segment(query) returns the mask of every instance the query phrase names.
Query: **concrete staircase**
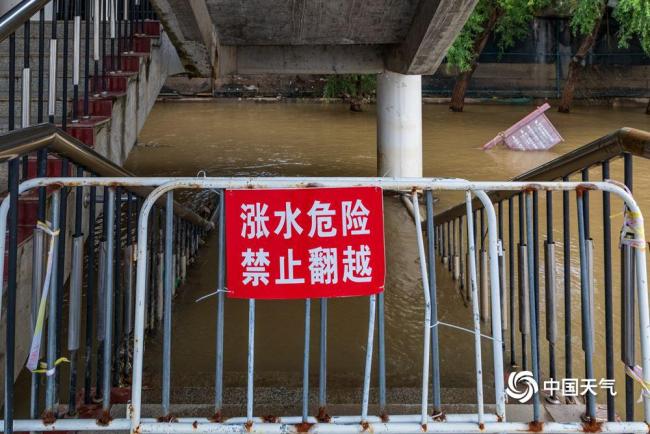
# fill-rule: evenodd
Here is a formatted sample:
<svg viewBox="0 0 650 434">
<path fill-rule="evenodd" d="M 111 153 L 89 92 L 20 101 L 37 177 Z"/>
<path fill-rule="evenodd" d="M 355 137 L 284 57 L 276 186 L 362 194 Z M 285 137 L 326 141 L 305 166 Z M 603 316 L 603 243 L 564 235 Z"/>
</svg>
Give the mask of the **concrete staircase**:
<svg viewBox="0 0 650 434">
<path fill-rule="evenodd" d="M 68 22 L 68 39 L 67 74 L 68 97 L 63 100 L 63 42 L 64 28 L 62 21 L 57 22 L 57 69 L 55 123 L 61 127 L 64 107 L 67 114 L 66 132 L 119 165 L 123 163 L 132 147 L 148 113 L 167 74 L 153 64 L 163 58 L 163 34 L 159 21 L 148 20 L 144 24 L 144 33 L 135 35 L 127 46 L 134 50 L 121 52 L 120 59 L 106 55 L 103 59 L 106 75 L 95 77 L 94 72 L 92 28 L 90 38 L 89 89 L 107 89 L 103 92 L 90 93 L 88 117 L 84 117 L 85 37 L 85 22 L 81 22 L 82 36 L 80 42 L 81 50 L 79 96 L 77 103 L 79 118 L 75 123 L 72 119 L 73 97 L 72 75 L 73 47 L 73 22 Z M 40 29 L 37 21 L 31 24 L 29 43 L 30 85 L 30 125 L 38 124 L 39 48 Z M 0 44 L 0 134 L 8 131 L 9 93 L 9 45 L 7 40 Z M 15 129 L 21 128 L 22 99 L 22 82 L 24 58 L 24 32 L 22 28 L 16 32 L 15 83 Z M 36 221 L 37 197 L 35 193 L 20 198 L 19 244 L 31 236 Z M 48 122 L 49 57 L 49 45 L 52 32 L 52 22 L 46 22 L 44 26 L 43 87 L 42 114 L 43 122 Z M 47 166 L 47 176 L 60 176 L 60 159 L 50 155 Z M 29 156 L 27 177 L 35 177 L 37 172 L 35 156 Z M 6 182 L 0 181 L 0 191 L 6 190 Z M 110 54 L 110 40 L 106 40 L 106 52 Z M 7 179 L 4 172 L 2 179 Z"/>
<path fill-rule="evenodd" d="M 123 164 L 136 141 L 138 135 L 168 75 L 179 71 L 180 62 L 173 46 L 158 21 L 145 21 L 144 33 L 133 36 L 133 52 L 123 53 L 121 62 L 114 70 L 106 72 L 107 92 L 91 96 L 89 116 L 73 123 L 70 115 L 72 107 L 72 23 L 69 24 L 69 32 L 68 83 L 68 94 L 66 98 L 62 98 L 62 85 L 63 45 L 62 40 L 58 40 L 57 97 L 57 114 L 54 121 L 61 127 L 63 109 L 67 109 L 68 121 L 64 128 L 71 135 L 117 165 Z M 31 275 L 32 239 L 38 203 L 36 195 L 22 195 L 19 204 L 17 320 L 15 357 L 17 361 L 24 361 L 27 356 L 31 339 L 29 322 L 31 307 Z M 9 44 L 7 39 L 0 44 L 0 145 L 2 141 L 1 134 L 8 129 Z M 30 35 L 31 97 L 31 125 L 37 124 L 38 68 L 38 22 L 32 22 Z M 21 83 L 23 64 L 23 34 L 21 30 L 16 33 L 15 129 L 21 128 Z M 51 23 L 45 25 L 44 87 L 43 120 L 47 122 L 47 97 L 49 54 L 49 43 L 51 32 Z M 66 245 L 71 245 L 74 211 L 74 196 L 69 196 L 68 203 Z M 47 176 L 60 175 L 61 161 L 53 156 L 47 162 Z M 85 40 L 81 38 L 81 65 L 80 98 L 77 104 L 82 104 L 85 49 Z M 3 163 L 0 167 L 0 196 L 5 194 L 7 183 L 7 165 Z M 36 159 L 30 155 L 27 164 L 27 177 L 36 176 Z M 13 374 L 15 380 L 19 375 L 23 362 L 17 362 Z M 0 345 L 0 363 L 4 357 L 4 346 Z M 66 262 L 64 273 L 68 275 L 71 262 Z M 63 35 L 63 29 L 59 23 L 56 34 Z M 4 382 L 4 373 L 0 373 L 0 382 Z M 0 333 L 4 334 L 4 326 L 0 324 Z M 100 60 L 110 64 L 110 58 Z M 91 83 L 99 78 L 91 76 Z"/>
</svg>

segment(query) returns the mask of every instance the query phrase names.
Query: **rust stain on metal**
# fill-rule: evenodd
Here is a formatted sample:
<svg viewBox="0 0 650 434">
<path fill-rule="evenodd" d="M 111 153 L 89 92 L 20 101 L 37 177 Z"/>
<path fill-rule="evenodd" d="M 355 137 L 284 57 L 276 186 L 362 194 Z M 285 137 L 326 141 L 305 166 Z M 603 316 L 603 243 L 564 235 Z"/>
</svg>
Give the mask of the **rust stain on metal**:
<svg viewBox="0 0 650 434">
<path fill-rule="evenodd" d="M 198 421 L 195 420 L 192 424 L 193 429 L 197 429 L 198 427 Z"/>
<path fill-rule="evenodd" d="M 297 430 L 298 433 L 305 433 L 309 432 L 310 428 L 314 425 L 313 423 L 303 422 L 304 423 L 295 424 L 295 426 Z"/>
<path fill-rule="evenodd" d="M 43 422 L 44 425 L 50 425 L 55 423 L 57 419 L 56 414 L 51 411 L 47 411 L 42 414 L 41 418 Z"/>
<path fill-rule="evenodd" d="M 268 423 L 277 423 L 278 419 L 278 417 L 274 415 L 264 415 L 266 416 L 262 416 L 262 418 L 263 422 Z"/>
<path fill-rule="evenodd" d="M 531 184 L 527 184 L 521 191 L 524 193 L 530 193 L 544 189 L 545 188 L 540 185 L 535 183 L 529 183 Z"/>
<path fill-rule="evenodd" d="M 157 421 L 163 423 L 173 423 L 178 422 L 177 418 L 172 414 L 167 414 L 169 415 L 164 415 L 157 418 Z"/>
<path fill-rule="evenodd" d="M 543 430 L 543 422 L 539 421 L 532 421 L 528 424 L 529 428 L 529 431 L 532 432 L 542 432 Z"/>
<path fill-rule="evenodd" d="M 590 419 L 584 421 L 582 425 L 583 431 L 583 432 L 588 433 L 597 433 L 602 431 L 602 428 L 603 422 L 599 422 L 595 419 L 589 418 Z"/>
<path fill-rule="evenodd" d="M 325 407 L 320 407 L 317 414 L 316 418 L 319 422 L 324 423 L 329 423 L 331 420 L 331 416 L 327 414 L 326 409 Z"/>
<path fill-rule="evenodd" d="M 390 418 L 386 411 L 385 410 L 381 412 L 380 417 L 381 421 L 384 423 L 385 423 L 389 422 Z"/>
<path fill-rule="evenodd" d="M 108 410 L 104 411 L 103 411 L 99 418 L 97 420 L 97 424 L 101 426 L 107 426 L 111 423 L 112 419 L 112 418 L 109 411 Z"/>
<path fill-rule="evenodd" d="M 209 419 L 210 421 L 216 423 L 220 423 L 224 420 L 223 419 L 221 411 L 216 411 Z"/>
<path fill-rule="evenodd" d="M 577 195 L 581 196 L 586 192 L 590 190 L 596 190 L 597 188 L 591 183 L 582 183 L 577 186 L 575 190 Z"/>
<path fill-rule="evenodd" d="M 253 424 L 253 422 L 249 420 L 244 424 L 244 428 L 245 428 L 247 432 L 250 432 L 252 428 Z"/>
</svg>

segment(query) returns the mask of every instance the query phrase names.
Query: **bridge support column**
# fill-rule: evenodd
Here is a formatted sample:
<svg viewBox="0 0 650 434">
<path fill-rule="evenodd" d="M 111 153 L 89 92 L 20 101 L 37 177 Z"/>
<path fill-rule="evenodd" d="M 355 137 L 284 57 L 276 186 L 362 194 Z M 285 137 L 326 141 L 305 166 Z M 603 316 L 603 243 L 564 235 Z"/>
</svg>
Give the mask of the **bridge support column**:
<svg viewBox="0 0 650 434">
<path fill-rule="evenodd" d="M 407 75 L 386 71 L 378 75 L 377 84 L 377 156 L 378 176 L 401 177 L 422 177 L 422 116 L 421 75 Z"/>
</svg>

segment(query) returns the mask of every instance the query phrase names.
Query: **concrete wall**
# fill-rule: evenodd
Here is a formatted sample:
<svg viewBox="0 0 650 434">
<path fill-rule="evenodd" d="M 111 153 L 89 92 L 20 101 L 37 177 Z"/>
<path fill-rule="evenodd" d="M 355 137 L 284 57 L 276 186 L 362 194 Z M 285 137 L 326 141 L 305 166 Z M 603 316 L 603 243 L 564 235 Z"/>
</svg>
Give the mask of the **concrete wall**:
<svg viewBox="0 0 650 434">
<path fill-rule="evenodd" d="M 327 75 L 297 74 L 295 75 L 273 75 L 231 76 L 215 80 L 198 78 L 190 79 L 181 76 L 170 77 L 165 84 L 165 91 L 187 96 L 201 94 L 228 97 L 277 97 L 322 98 Z M 556 98 L 558 85 L 561 91 L 565 77 L 557 78 L 557 69 L 555 63 L 481 63 L 472 78 L 467 96 L 488 97 L 519 97 Z M 585 68 L 583 76 L 576 89 L 576 98 L 625 97 L 650 97 L 650 65 L 590 65 Z M 455 73 L 449 70 L 443 65 L 436 74 L 422 77 L 423 91 L 424 96 L 449 96 L 454 85 Z"/>
</svg>

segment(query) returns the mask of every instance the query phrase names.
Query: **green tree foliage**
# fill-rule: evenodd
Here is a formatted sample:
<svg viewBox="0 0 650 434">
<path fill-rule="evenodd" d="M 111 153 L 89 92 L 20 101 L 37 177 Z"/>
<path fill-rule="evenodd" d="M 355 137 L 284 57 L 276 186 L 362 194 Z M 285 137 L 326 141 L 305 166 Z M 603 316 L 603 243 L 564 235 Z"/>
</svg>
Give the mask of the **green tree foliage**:
<svg viewBox="0 0 650 434">
<path fill-rule="evenodd" d="M 650 55 L 650 0 L 619 0 L 614 12 L 614 17 L 619 24 L 619 35 L 618 33 L 619 45 L 623 48 L 627 48 L 631 39 L 635 37 L 639 40 L 642 48 L 647 55 Z"/>
<path fill-rule="evenodd" d="M 570 26 L 575 36 L 591 34 L 596 24 L 600 22 L 606 1 L 604 0 L 574 0 L 569 2 L 565 1 L 559 3 L 562 4 L 567 3 L 571 16 Z"/>
<path fill-rule="evenodd" d="M 350 102 L 350 111 L 362 111 L 362 104 L 365 99 L 370 97 L 375 93 L 376 87 L 376 75 L 372 74 L 345 74 L 343 75 L 332 75 L 328 77 L 324 90 L 324 97 L 329 98 L 342 98 Z"/>
<path fill-rule="evenodd" d="M 515 42 L 526 36 L 530 30 L 530 24 L 536 12 L 549 4 L 551 0 L 480 0 L 462 30 L 448 51 L 447 56 L 447 65 L 458 68 L 460 72 L 470 71 L 481 52 L 476 52 L 476 41 L 483 36 L 486 30 L 494 35 L 499 49 L 503 51 L 513 46 Z M 493 29 L 485 28 L 491 23 L 490 18 L 496 13 L 496 19 L 493 23 Z"/>
<path fill-rule="evenodd" d="M 339 75 L 329 75 L 324 90 L 324 97 L 329 98 L 346 98 L 357 97 L 361 98 L 369 96 L 375 92 L 376 86 L 376 75 L 372 74 L 343 74 Z"/>
</svg>

